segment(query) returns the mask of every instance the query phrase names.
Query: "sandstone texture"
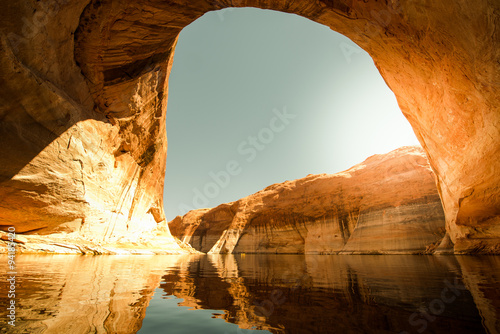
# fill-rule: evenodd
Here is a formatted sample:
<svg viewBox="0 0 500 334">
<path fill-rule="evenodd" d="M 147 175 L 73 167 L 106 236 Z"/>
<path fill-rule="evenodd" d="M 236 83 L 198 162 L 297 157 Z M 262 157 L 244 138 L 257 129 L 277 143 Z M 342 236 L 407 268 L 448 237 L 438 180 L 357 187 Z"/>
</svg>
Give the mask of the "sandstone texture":
<svg viewBox="0 0 500 334">
<path fill-rule="evenodd" d="M 443 209 L 435 184 L 435 178 L 424 152 L 420 147 L 404 147 L 386 154 L 376 155 L 341 173 L 333 174 L 310 175 L 304 178 L 273 185 L 245 198 L 210 209 L 193 210 L 182 217 L 178 216 L 168 224 L 172 234 L 198 250 L 210 253 L 313 253 L 325 254 L 338 253 L 344 254 L 361 253 L 430 253 L 440 243 L 445 233 L 445 222 Z"/>
<path fill-rule="evenodd" d="M 0 6 L 0 222 L 3 231 L 13 225 L 18 233 L 39 234 L 75 233 L 86 240 L 96 243 L 112 243 L 122 238 L 133 238 L 149 232 L 165 220 L 162 199 L 163 180 L 167 148 L 165 120 L 168 91 L 167 83 L 179 31 L 207 12 L 227 7 L 253 7 L 276 10 L 300 15 L 324 25 L 347 36 L 370 54 L 385 80 L 396 96 L 402 111 L 409 121 L 428 156 L 431 167 L 435 172 L 446 218 L 447 246 L 457 253 L 500 253 L 500 114 L 499 110 L 500 58 L 499 1 L 481 0 L 443 2 L 386 0 L 291 1 L 279 0 L 195 0 L 191 1 L 127 0 L 27 0 L 23 1 L 4 1 Z M 180 250 L 172 240 L 172 251 Z"/>
<path fill-rule="evenodd" d="M 110 255 L 130 255 L 135 254 L 142 255 L 165 254 L 196 254 L 200 253 L 188 244 L 181 242 L 170 234 L 168 227 L 165 223 L 161 223 L 153 230 L 135 235 L 123 235 L 113 240 L 93 240 L 87 236 L 77 232 L 67 233 L 63 232 L 44 235 L 7 233 L 0 230 L 0 253 L 12 253 L 13 248 L 17 254 L 49 253 L 61 254 Z"/>
</svg>

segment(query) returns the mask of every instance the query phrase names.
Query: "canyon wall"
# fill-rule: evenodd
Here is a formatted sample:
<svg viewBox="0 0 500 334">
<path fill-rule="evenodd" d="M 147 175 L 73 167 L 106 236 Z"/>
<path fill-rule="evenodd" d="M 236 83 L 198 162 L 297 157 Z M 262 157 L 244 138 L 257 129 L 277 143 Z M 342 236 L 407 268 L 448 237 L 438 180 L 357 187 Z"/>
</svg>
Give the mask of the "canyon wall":
<svg viewBox="0 0 500 334">
<path fill-rule="evenodd" d="M 153 231 L 165 222 L 162 196 L 167 147 L 165 123 L 166 97 L 164 90 L 172 57 L 162 62 L 162 68 L 145 75 L 147 96 L 136 85 L 136 111 L 117 120 L 98 111 L 87 81 L 75 59 L 75 33 L 80 23 L 80 16 L 89 2 L 60 0 L 40 2 L 9 2 L 1 5 L 2 26 L 0 62 L 1 83 L 0 136 L 2 142 L 0 158 L 0 225 L 5 232 L 10 225 L 19 233 L 44 235 L 67 244 L 89 245 L 94 248 L 123 241 L 139 242 L 140 237 L 154 235 Z M 165 250 L 183 252 L 166 230 L 166 234 L 170 241 L 164 244 Z M 152 86 L 156 86 L 158 90 L 151 91 Z"/>
<path fill-rule="evenodd" d="M 55 234 L 74 234 L 96 244 L 111 242 L 148 233 L 165 220 L 162 195 L 167 143 L 164 125 L 168 92 L 167 84 L 178 34 L 186 26 L 207 12 L 227 7 L 253 7 L 282 11 L 303 16 L 346 35 L 370 54 L 385 80 L 396 96 L 403 113 L 409 121 L 429 158 L 431 167 L 436 172 L 438 189 L 445 210 L 448 246 L 453 246 L 456 253 L 500 253 L 500 126 L 499 97 L 500 74 L 499 21 L 500 3 L 495 0 L 479 0 L 452 2 L 324 0 L 320 1 L 252 0 L 214 1 L 210 0 L 180 1 L 138 0 L 5 1 L 0 6 L 0 223 L 2 231 L 13 225 L 18 233 L 50 235 Z M 170 248 L 180 250 L 172 240 Z"/>
<path fill-rule="evenodd" d="M 440 199 L 435 184 L 435 178 L 424 152 L 420 147 L 404 147 L 385 154 L 375 155 L 345 171 L 335 174 L 310 175 L 304 178 L 273 185 L 263 190 L 234 202 L 221 205 L 215 208 L 194 210 L 181 217 L 177 217 L 169 223 L 171 233 L 198 250 L 211 253 L 313 253 L 325 254 L 338 253 L 344 254 L 369 253 L 426 253 L 434 251 L 445 234 L 445 219 Z"/>
</svg>

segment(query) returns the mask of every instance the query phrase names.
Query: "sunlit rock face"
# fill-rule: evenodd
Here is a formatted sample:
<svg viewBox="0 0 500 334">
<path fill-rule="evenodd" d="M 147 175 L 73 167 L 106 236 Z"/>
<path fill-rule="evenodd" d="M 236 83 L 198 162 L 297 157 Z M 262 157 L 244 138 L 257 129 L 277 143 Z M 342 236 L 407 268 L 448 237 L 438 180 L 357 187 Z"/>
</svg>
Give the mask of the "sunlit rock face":
<svg viewBox="0 0 500 334">
<path fill-rule="evenodd" d="M 123 237 L 136 238 L 155 229 L 159 223 L 165 223 L 162 195 L 167 145 L 165 123 L 166 95 L 164 88 L 169 64 L 167 58 L 163 64 L 163 70 L 155 70 L 142 77 L 144 81 L 142 89 L 135 83 L 135 107 L 127 101 L 127 106 L 135 109 L 126 116 L 115 118 L 98 110 L 87 81 L 75 59 L 74 33 L 79 28 L 81 14 L 89 2 L 59 0 L 40 3 L 20 2 L 2 4 L 2 42 L 0 58 L 1 84 L 0 137 L 3 141 L 0 165 L 0 225 L 14 226 L 17 233 L 55 234 L 72 233 L 65 241 L 74 244 L 74 239 L 82 238 L 97 245 L 116 241 Z M 170 244 L 164 244 L 175 252 L 181 250 L 170 235 Z M 151 91 L 154 85 L 158 90 Z"/>
<path fill-rule="evenodd" d="M 434 175 L 423 150 L 418 147 L 404 147 L 386 154 L 373 156 L 344 172 L 333 174 L 310 175 L 304 178 L 273 185 L 259 192 L 232 203 L 223 204 L 213 209 L 194 210 L 182 217 L 178 217 L 169 223 L 171 233 L 200 251 L 214 253 L 364 253 L 417 253 L 432 252 L 445 235 L 445 222 L 441 202 L 435 186 Z"/>
<path fill-rule="evenodd" d="M 500 159 L 498 94 L 499 82 L 500 30 L 496 28 L 500 3 L 493 0 L 476 0 L 464 2 L 366 1 L 268 1 L 250 0 L 226 1 L 196 0 L 192 1 L 124 0 L 49 0 L 45 1 L 3 2 L 0 6 L 0 72 L 2 76 L 0 94 L 0 137 L 2 141 L 0 159 L 0 225 L 15 226 L 18 232 L 49 234 L 57 232 L 74 232 L 87 239 L 102 242 L 148 231 L 164 220 L 162 194 L 167 144 L 164 124 L 167 99 L 167 80 L 179 31 L 206 12 L 230 6 L 264 8 L 297 14 L 325 25 L 349 37 L 371 55 L 428 155 L 432 169 L 436 172 L 438 189 L 443 202 L 449 239 L 456 252 L 500 253 Z M 343 50 L 349 58 L 349 48 Z"/>
</svg>

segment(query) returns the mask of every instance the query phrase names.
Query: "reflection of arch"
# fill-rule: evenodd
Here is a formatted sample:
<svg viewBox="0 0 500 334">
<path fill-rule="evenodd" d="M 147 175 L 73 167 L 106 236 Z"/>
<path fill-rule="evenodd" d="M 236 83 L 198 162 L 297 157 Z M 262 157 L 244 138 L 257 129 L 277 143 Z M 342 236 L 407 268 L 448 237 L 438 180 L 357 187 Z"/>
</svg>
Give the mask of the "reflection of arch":
<svg viewBox="0 0 500 334">
<path fill-rule="evenodd" d="M 447 4 L 388 1 L 323 0 L 319 1 L 209 1 L 95 0 L 87 4 L 61 5 L 58 11 L 49 12 L 35 39 L 18 40 L 3 38 L 3 43 L 12 43 L 0 60 L 7 80 L 2 85 L 11 102 L 2 118 L 17 124 L 17 133 L 4 122 L 0 130 L 17 147 L 1 158 L 2 165 L 14 166 L 1 174 L 8 180 L 17 175 L 34 175 L 24 167 L 44 158 L 48 146 L 57 143 L 76 152 L 91 150 L 104 156 L 114 153 L 115 167 L 103 167 L 99 179 L 100 186 L 119 187 L 105 196 L 91 187 L 94 177 L 86 174 L 86 161 L 77 161 L 71 170 L 82 168 L 80 191 L 72 205 L 60 215 L 51 213 L 57 222 L 73 222 L 69 230 L 89 228 L 88 233 L 100 233 L 98 220 L 113 211 L 121 227 L 116 232 L 146 229 L 163 219 L 161 192 L 163 184 L 156 179 L 165 169 L 166 141 L 164 126 L 167 92 L 166 84 L 177 37 L 181 29 L 208 11 L 230 6 L 271 9 L 300 15 L 325 25 L 349 37 L 371 55 L 427 153 L 438 178 L 437 182 L 447 217 L 448 231 L 457 251 L 477 248 L 479 239 L 485 252 L 495 247 L 500 236 L 497 226 L 500 206 L 499 126 L 498 97 L 498 31 L 495 27 L 499 5 L 496 1 L 477 0 L 462 4 Z M 6 181 L 0 189 L 0 196 L 10 196 L 18 201 L 28 198 L 22 189 L 44 185 L 24 178 L 22 182 Z M 30 197 L 26 204 L 32 208 L 32 226 L 46 226 L 47 207 L 57 207 L 61 203 L 43 199 L 41 203 Z M 23 37 L 23 24 L 7 17 L 3 24 L 17 36 Z M 53 185 L 62 189 L 74 183 L 61 172 Z M 15 9 L 29 20 L 34 11 L 16 3 Z M 93 205 L 111 197 L 121 198 L 103 208 Z M 7 220 L 17 225 L 20 221 L 11 207 Z M 40 142 L 41 135 L 31 134 L 32 123 L 40 133 L 51 134 Z M 137 167 L 139 171 L 133 181 L 126 179 Z M 27 90 L 20 94 L 17 82 L 23 82 Z M 51 194 L 55 191 L 50 187 L 36 190 Z M 86 216 L 89 204 L 94 212 Z M 97 137 L 109 142 L 100 145 Z M 74 30 L 74 50 L 70 47 Z M 39 101 L 35 107 L 29 100 Z M 56 171 L 64 167 L 53 166 Z M 11 13 L 13 6 L 4 12 Z M 81 145 L 82 150 L 71 145 Z"/>
</svg>

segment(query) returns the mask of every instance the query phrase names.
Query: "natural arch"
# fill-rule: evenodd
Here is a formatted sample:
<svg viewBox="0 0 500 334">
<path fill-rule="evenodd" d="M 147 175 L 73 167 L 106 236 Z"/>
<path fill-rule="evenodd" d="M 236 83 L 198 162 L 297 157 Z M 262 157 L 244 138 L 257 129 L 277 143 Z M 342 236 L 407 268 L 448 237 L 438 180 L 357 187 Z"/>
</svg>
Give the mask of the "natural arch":
<svg viewBox="0 0 500 334">
<path fill-rule="evenodd" d="M 447 230 L 457 252 L 500 252 L 500 163 L 497 157 L 500 152 L 499 63 L 498 1 L 486 0 L 442 4 L 433 2 L 364 0 L 314 1 L 145 1 L 110 0 L 78 1 L 52 0 L 51 5 L 2 4 L 2 49 L 0 64 L 4 78 L 2 85 L 1 135 L 6 144 L 1 163 L 2 225 L 16 225 L 19 232 L 37 229 L 41 232 L 76 231 L 95 239 L 106 239 L 132 232 L 147 231 L 164 220 L 162 197 L 163 182 L 157 178 L 164 174 L 167 143 L 164 125 L 168 92 L 166 83 L 171 66 L 177 37 L 181 29 L 208 11 L 231 6 L 271 9 L 300 15 L 325 25 L 349 37 L 371 55 L 427 153 L 435 173 L 447 220 Z"/>
</svg>

